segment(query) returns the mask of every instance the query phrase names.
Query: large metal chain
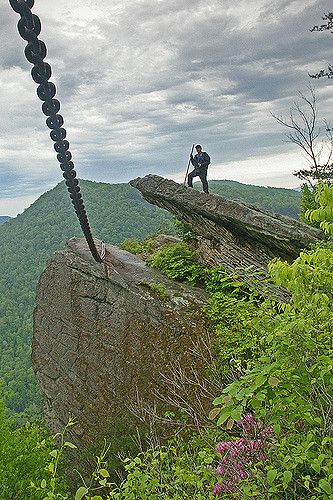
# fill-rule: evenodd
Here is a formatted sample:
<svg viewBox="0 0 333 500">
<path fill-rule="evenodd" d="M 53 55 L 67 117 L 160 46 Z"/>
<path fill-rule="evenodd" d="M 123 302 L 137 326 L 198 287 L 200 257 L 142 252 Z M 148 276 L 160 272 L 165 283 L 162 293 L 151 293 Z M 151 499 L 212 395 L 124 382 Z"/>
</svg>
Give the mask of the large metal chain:
<svg viewBox="0 0 333 500">
<path fill-rule="evenodd" d="M 75 170 L 71 152 L 69 150 L 69 143 L 66 139 L 66 129 L 63 127 L 64 121 L 63 117 L 59 114 L 60 106 L 60 102 L 54 98 L 56 91 L 56 87 L 54 83 L 49 81 L 52 73 L 50 64 L 44 62 L 47 52 L 47 48 L 43 41 L 38 39 L 41 29 L 41 23 L 39 17 L 33 14 L 31 10 L 34 4 L 34 0 L 8 0 L 11 6 L 21 17 L 18 23 L 18 30 L 21 37 L 28 42 L 24 52 L 27 59 L 33 66 L 31 73 L 33 80 L 38 84 L 37 93 L 38 97 L 43 101 L 42 108 L 43 113 L 48 117 L 46 121 L 47 126 L 51 129 L 50 136 L 54 143 L 54 147 L 69 193 L 82 229 L 87 242 L 94 259 L 98 262 L 103 262 L 95 245 L 91 232 L 83 200 Z"/>
</svg>

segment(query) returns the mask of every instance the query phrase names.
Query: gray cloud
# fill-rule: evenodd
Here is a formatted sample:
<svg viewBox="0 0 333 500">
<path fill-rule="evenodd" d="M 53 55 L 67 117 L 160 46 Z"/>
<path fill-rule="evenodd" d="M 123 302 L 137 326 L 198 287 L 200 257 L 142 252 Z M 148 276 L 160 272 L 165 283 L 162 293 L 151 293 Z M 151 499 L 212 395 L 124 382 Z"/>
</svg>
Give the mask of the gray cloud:
<svg viewBox="0 0 333 500">
<path fill-rule="evenodd" d="M 309 28 L 320 21 L 320 16 L 330 9 L 330 4 L 317 1 L 253 0 L 250 8 L 247 1 L 241 0 L 236 8 L 231 0 L 173 0 L 158 2 L 154 0 L 115 0 L 110 6 L 100 0 L 91 3 L 80 0 L 71 4 L 63 0 L 56 2 L 46 0 L 33 7 L 42 20 L 42 38 L 48 45 L 48 60 L 53 68 L 53 79 L 56 83 L 75 163 L 81 177 L 112 182 L 124 182 L 135 176 L 150 172 L 176 174 L 183 168 L 192 141 L 203 143 L 217 163 L 227 163 L 289 150 L 282 143 L 282 131 L 269 115 L 288 109 L 298 90 L 304 88 L 308 82 L 307 72 L 318 70 L 333 59 L 333 37 L 328 33 L 310 33 Z M 39 188 L 61 177 L 29 72 L 30 67 L 23 57 L 24 42 L 17 36 L 16 25 L 18 17 L 4 0 L 0 0 L 4 5 L 2 9 L 3 26 L 0 34 L 1 134 L 0 150 L 1 172 L 1 198 L 14 191 L 18 182 L 27 193 L 29 182 Z M 318 96 L 327 99 L 329 82 L 312 82 L 318 89 Z"/>
</svg>

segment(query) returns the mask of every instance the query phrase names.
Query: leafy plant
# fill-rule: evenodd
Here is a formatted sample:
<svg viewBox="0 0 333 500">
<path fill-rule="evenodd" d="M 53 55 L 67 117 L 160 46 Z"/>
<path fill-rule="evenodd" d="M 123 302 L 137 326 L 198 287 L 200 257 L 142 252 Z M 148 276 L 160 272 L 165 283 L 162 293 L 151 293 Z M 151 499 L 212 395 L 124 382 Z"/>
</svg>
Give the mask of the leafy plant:
<svg viewBox="0 0 333 500">
<path fill-rule="evenodd" d="M 31 488 L 31 482 L 44 486 L 45 466 L 52 450 L 52 440 L 48 435 L 45 429 L 35 423 L 33 424 L 27 423 L 15 428 L 15 422 L 14 418 L 8 416 L 8 412 L 4 400 L 0 400 L 0 498 L 3 500 L 13 499 L 36 500 L 44 498 L 43 491 L 39 492 Z M 64 492 L 64 483 L 62 480 L 61 488 Z"/>
<path fill-rule="evenodd" d="M 217 433 L 209 434 L 203 430 L 201 435 L 194 433 L 188 438 L 178 436 L 170 441 L 168 445 L 154 448 L 141 453 L 132 459 L 126 458 L 124 464 L 127 474 L 126 478 L 118 487 L 114 487 L 108 493 L 105 500 L 132 500 L 140 499 L 145 500 L 162 499 L 167 500 L 171 499 L 180 500 L 190 499 L 207 500 L 214 498 L 213 487 L 215 480 L 215 475 L 213 465 L 216 458 L 216 454 L 213 448 L 207 445 L 207 441 L 214 442 Z"/>
<path fill-rule="evenodd" d="M 329 237 L 333 237 L 333 185 L 321 183 L 318 187 L 315 199 L 319 207 L 313 210 L 309 209 L 305 214 L 309 221 L 313 223 L 319 223 L 321 228 Z"/>
<path fill-rule="evenodd" d="M 150 289 L 158 295 L 162 300 L 166 300 L 169 299 L 169 296 L 166 289 L 166 286 L 162 283 L 149 282 L 145 280 L 142 280 L 137 282 L 138 284 L 146 287 Z"/>
<path fill-rule="evenodd" d="M 59 473 L 59 467 L 63 458 L 64 453 L 67 448 L 74 449 L 78 448 L 71 442 L 66 440 L 66 435 L 69 428 L 76 424 L 75 422 L 71 417 L 61 433 L 58 433 L 53 436 L 53 441 L 58 442 L 58 446 L 54 447 L 49 453 L 50 460 L 45 469 L 47 476 L 42 479 L 39 483 L 31 482 L 31 489 L 36 492 L 39 492 L 42 496 L 43 500 L 66 500 L 69 498 L 67 494 L 63 494 L 63 487 L 64 479 Z"/>
<path fill-rule="evenodd" d="M 194 251 L 190 250 L 185 243 L 177 243 L 170 245 L 164 245 L 151 255 L 148 261 L 150 265 L 162 271 L 168 278 L 186 282 L 187 284 L 195 285 L 204 279 L 204 269 L 196 262 Z"/>
<path fill-rule="evenodd" d="M 196 240 L 197 238 L 197 234 L 193 231 L 192 230 L 189 225 L 187 225 L 181 221 L 180 221 L 176 219 L 174 220 L 174 224 L 176 231 L 177 235 L 186 243 L 190 243 Z"/>
<path fill-rule="evenodd" d="M 333 319 L 332 308 L 333 289 L 332 284 L 333 262 L 333 251 L 328 245 L 320 245 L 312 250 L 302 252 L 299 258 L 292 264 L 275 261 L 270 266 L 271 274 L 277 283 L 283 285 L 292 292 L 291 302 L 285 305 L 283 312 L 271 317 L 270 327 L 262 332 L 261 351 L 254 365 L 249 367 L 242 376 L 224 389 L 222 395 L 213 402 L 218 408 L 218 424 L 229 426 L 250 409 L 255 412 L 258 418 L 266 420 L 273 425 L 277 438 L 277 442 L 270 452 L 269 462 L 264 467 L 268 475 L 261 485 L 261 495 L 266 488 L 269 493 L 276 494 L 285 491 L 293 498 L 328 498 L 329 485 L 333 477 L 332 460 L 333 456 L 331 447 L 324 450 L 324 443 L 331 443 L 330 430 L 333 419 L 332 406 L 333 359 L 332 342 Z M 257 480 L 253 482 L 257 490 L 262 480 L 262 472 L 257 471 Z M 280 459 L 283 455 L 289 459 Z M 267 484 L 268 478 L 272 484 Z M 276 474 L 270 470 L 276 470 Z"/>
<path fill-rule="evenodd" d="M 313 221 L 311 222 L 307 216 L 308 211 L 317 209 L 319 206 L 316 200 L 316 196 L 318 188 L 318 184 L 313 187 L 305 183 L 301 188 L 301 197 L 300 216 L 301 220 L 306 223 L 314 227 L 320 228 L 320 223 Z"/>
<path fill-rule="evenodd" d="M 128 238 L 130 239 L 126 239 L 121 243 L 120 248 L 134 254 L 138 254 L 143 253 L 145 249 L 143 243 L 137 239 L 133 238 Z"/>
</svg>

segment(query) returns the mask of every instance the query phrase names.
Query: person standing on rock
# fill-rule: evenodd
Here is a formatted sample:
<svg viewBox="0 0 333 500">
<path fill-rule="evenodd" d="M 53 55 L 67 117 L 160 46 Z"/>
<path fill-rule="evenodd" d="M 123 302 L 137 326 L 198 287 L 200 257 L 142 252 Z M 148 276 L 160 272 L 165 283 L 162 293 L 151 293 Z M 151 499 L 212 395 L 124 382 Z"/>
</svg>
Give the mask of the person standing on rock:
<svg viewBox="0 0 333 500">
<path fill-rule="evenodd" d="M 192 153 L 190 156 L 190 160 L 195 169 L 188 174 L 188 186 L 193 188 L 193 178 L 199 175 L 203 187 L 203 191 L 208 194 L 208 189 L 207 174 L 208 166 L 210 163 L 210 158 L 208 154 L 202 150 L 201 144 L 194 147 L 198 153 L 193 157 Z"/>
</svg>

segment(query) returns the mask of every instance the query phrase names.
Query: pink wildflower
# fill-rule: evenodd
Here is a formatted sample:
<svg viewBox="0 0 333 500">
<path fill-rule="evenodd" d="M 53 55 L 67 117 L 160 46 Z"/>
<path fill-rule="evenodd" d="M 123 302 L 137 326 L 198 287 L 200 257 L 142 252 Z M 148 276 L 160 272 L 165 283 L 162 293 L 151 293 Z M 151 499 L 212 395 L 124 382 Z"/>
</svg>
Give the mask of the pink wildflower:
<svg viewBox="0 0 333 500">
<path fill-rule="evenodd" d="M 216 469 L 216 474 L 223 479 L 214 486 L 214 495 L 221 496 L 226 493 L 232 493 L 236 490 L 238 482 L 247 478 L 250 474 L 250 469 L 256 462 L 265 460 L 265 449 L 274 445 L 266 441 L 268 436 L 274 434 L 272 425 L 264 428 L 261 422 L 255 419 L 252 414 L 245 414 L 237 424 L 243 428 L 244 432 L 247 437 L 242 437 L 236 440 L 219 443 L 216 448 L 216 452 L 220 453 L 222 456 Z"/>
</svg>

